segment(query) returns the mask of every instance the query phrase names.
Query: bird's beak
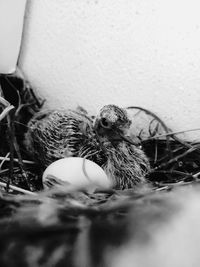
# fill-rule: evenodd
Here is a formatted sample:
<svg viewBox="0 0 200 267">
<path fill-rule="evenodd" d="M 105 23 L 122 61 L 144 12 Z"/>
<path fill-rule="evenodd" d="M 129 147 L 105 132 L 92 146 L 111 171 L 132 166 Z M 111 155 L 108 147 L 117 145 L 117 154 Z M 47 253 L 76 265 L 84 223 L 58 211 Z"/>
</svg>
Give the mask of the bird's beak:
<svg viewBox="0 0 200 267">
<path fill-rule="evenodd" d="M 97 132 L 99 127 L 99 120 L 97 119 L 95 119 L 93 123 L 94 131 Z"/>
<path fill-rule="evenodd" d="M 139 144 L 135 142 L 134 143 L 133 138 L 132 140 L 130 136 L 126 136 L 122 134 L 120 134 L 120 136 L 122 139 L 123 140 L 128 143 L 136 146 Z"/>
</svg>

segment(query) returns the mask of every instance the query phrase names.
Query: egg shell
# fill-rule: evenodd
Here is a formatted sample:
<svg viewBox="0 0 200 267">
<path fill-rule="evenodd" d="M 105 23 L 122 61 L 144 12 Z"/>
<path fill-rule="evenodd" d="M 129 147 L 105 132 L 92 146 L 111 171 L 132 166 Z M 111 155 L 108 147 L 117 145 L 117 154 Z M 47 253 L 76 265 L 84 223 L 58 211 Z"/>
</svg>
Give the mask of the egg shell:
<svg viewBox="0 0 200 267">
<path fill-rule="evenodd" d="M 45 188 L 51 187 L 49 185 L 53 186 L 53 184 L 62 184 L 62 182 L 67 183 L 74 186 L 78 188 L 86 189 L 89 188 L 94 187 L 94 189 L 108 189 L 112 187 L 112 183 L 102 168 L 98 165 L 90 160 L 78 157 L 69 157 L 67 158 L 60 159 L 54 162 L 47 167 L 43 174 L 43 184 Z M 53 183 L 49 181 L 53 179 Z"/>
</svg>

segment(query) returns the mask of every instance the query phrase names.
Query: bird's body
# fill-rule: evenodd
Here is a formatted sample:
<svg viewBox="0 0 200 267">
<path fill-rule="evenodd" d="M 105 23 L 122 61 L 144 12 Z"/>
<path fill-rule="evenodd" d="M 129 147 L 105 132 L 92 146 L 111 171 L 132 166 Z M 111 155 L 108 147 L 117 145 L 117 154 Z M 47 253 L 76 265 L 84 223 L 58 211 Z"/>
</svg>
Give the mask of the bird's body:
<svg viewBox="0 0 200 267">
<path fill-rule="evenodd" d="M 94 136 L 95 134 L 93 130 L 92 121 L 89 117 L 82 113 L 77 111 L 69 110 L 52 110 L 54 111 L 42 112 L 38 113 L 31 121 L 29 124 L 29 129 L 26 135 L 26 145 L 31 153 L 35 156 L 36 160 L 40 162 L 42 166 L 46 167 L 53 162 L 58 159 L 70 156 L 77 157 L 86 157 L 90 159 L 91 156 L 96 157 L 95 160 L 101 162 L 101 152 L 98 156 L 96 152 L 99 151 L 98 144 Z"/>
<path fill-rule="evenodd" d="M 39 112 L 30 122 L 28 126 L 29 130 L 26 134 L 25 142 L 27 148 L 38 162 L 44 167 L 46 167 L 53 162 L 58 159 L 71 156 L 74 157 L 85 157 L 95 162 L 103 168 L 107 174 L 114 182 L 116 188 L 124 189 L 134 187 L 136 184 L 145 183 L 145 175 L 149 168 L 149 163 L 147 158 L 143 151 L 134 145 L 129 143 L 121 138 L 125 135 L 130 126 L 130 121 L 128 118 L 125 110 L 113 105 L 106 105 L 100 112 L 94 121 L 82 111 L 66 110 L 57 110 L 45 112 Z"/>
</svg>

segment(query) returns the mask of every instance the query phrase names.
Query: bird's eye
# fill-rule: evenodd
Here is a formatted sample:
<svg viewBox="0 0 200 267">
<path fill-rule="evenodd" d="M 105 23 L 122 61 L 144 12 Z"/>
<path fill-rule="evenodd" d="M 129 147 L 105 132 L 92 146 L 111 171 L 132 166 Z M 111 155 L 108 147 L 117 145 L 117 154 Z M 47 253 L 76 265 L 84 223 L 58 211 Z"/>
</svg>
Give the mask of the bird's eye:
<svg viewBox="0 0 200 267">
<path fill-rule="evenodd" d="M 102 118 L 100 121 L 101 126 L 104 128 L 110 128 L 111 127 L 110 123 L 106 118 Z"/>
</svg>

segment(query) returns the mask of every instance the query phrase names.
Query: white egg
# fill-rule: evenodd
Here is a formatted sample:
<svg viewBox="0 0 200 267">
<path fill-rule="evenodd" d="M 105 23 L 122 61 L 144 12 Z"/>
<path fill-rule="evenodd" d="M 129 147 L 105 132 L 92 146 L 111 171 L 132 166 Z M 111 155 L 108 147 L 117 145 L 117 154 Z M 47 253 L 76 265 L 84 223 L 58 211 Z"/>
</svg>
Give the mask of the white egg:
<svg viewBox="0 0 200 267">
<path fill-rule="evenodd" d="M 112 183 L 110 179 L 109 179 L 104 171 L 100 166 L 93 162 L 87 159 L 76 157 L 69 157 L 67 158 L 59 159 L 51 164 L 47 167 L 43 174 L 43 182 L 44 188 L 49 188 L 57 184 L 68 184 L 72 185 L 76 188 L 85 189 L 93 188 L 94 189 L 107 189 L 112 188 Z"/>
</svg>

